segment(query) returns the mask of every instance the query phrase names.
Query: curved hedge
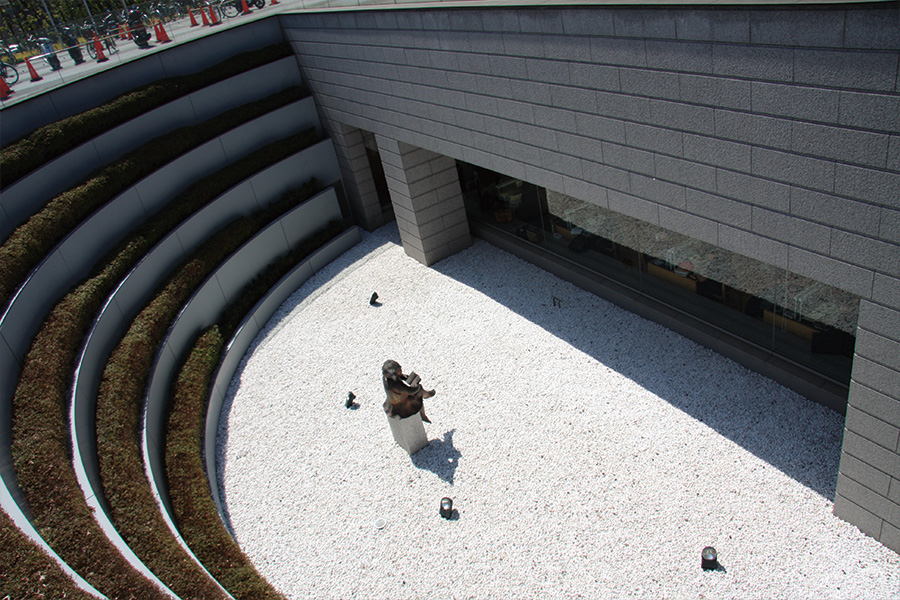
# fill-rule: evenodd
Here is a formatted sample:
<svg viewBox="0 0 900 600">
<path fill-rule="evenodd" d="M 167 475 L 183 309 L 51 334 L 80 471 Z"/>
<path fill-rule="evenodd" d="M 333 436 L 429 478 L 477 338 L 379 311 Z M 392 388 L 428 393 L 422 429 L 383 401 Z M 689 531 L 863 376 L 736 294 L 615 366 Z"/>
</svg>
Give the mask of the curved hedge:
<svg viewBox="0 0 900 600">
<path fill-rule="evenodd" d="M 95 600 L 94 596 L 82 590 L 67 576 L 56 562 L 47 555 L 23 533 L 18 529 L 13 521 L 4 511 L 0 510 L 0 585 L 0 593 L 5 594 L 4 598 L 71 600 Z"/>
<path fill-rule="evenodd" d="M 159 137 L 124 156 L 120 160 L 97 171 L 84 182 L 54 198 L 41 210 L 17 228 L 0 247 L 0 307 L 5 307 L 13 294 L 29 273 L 50 251 L 62 239 L 85 218 L 139 180 L 188 151 L 252 119 L 300 99 L 303 93 L 300 87 L 294 87 L 231 110 L 198 125 L 185 127 Z"/>
<path fill-rule="evenodd" d="M 0 189 L 5 188 L 42 165 L 87 141 L 127 121 L 163 104 L 238 74 L 291 55 L 292 51 L 288 43 L 281 43 L 235 56 L 197 73 L 162 79 L 122 95 L 98 107 L 44 126 L 15 142 L 0 149 L 0 162 L 3 166 L 3 178 Z"/>
<path fill-rule="evenodd" d="M 176 198 L 138 229 L 122 244 L 101 261 L 92 276 L 64 297 L 52 310 L 26 356 L 13 401 L 13 458 L 19 483 L 29 503 L 36 527 L 48 544 L 76 571 L 102 592 L 113 590 L 113 596 L 133 590 L 137 599 L 160 597 L 147 591 L 148 584 L 124 560 L 102 532 L 93 518 L 72 470 L 67 412 L 71 379 L 77 352 L 96 314 L 112 290 L 146 252 L 178 223 L 218 194 L 265 166 L 276 156 L 287 156 L 312 143 L 318 137 L 311 131 L 264 147 L 233 165 L 197 183 Z M 138 578 L 126 577 L 129 572 Z"/>
<path fill-rule="evenodd" d="M 31 350 L 26 355 L 14 399 L 13 414 L 13 455 L 17 477 L 33 515 L 33 523 L 41 536 L 67 564 L 101 592 L 110 597 L 129 597 L 138 600 L 166 600 L 168 596 L 152 585 L 132 567 L 102 531 L 83 495 L 72 467 L 67 422 L 67 403 L 76 352 L 105 295 L 114 283 L 113 266 L 109 266 L 105 271 L 67 295 L 57 304 L 34 339 Z"/>
<path fill-rule="evenodd" d="M 248 217 L 240 217 L 215 234 L 181 265 L 133 321 L 130 327 L 110 356 L 103 374 L 97 401 L 97 444 L 104 495 L 109 504 L 111 517 L 117 529 L 137 555 L 178 594 L 189 592 L 199 576 L 175 557 L 185 555 L 164 521 L 145 477 L 140 430 L 143 403 L 151 369 L 157 352 L 173 320 L 196 289 L 225 259 L 265 226 L 315 193 L 319 186 L 314 180 L 297 190 L 286 193 L 280 199 Z"/>
<path fill-rule="evenodd" d="M 225 342 L 233 336 L 242 320 L 261 298 L 292 268 L 344 230 L 342 222 L 332 222 L 295 249 L 276 259 L 242 290 L 236 299 L 224 310 L 219 323 L 208 328 L 186 352 L 184 361 L 172 385 L 171 406 L 167 420 L 166 451 L 166 470 L 173 510 L 181 532 L 194 553 L 219 582 L 238 600 L 278 600 L 283 598 L 258 576 L 254 567 L 225 528 L 211 496 L 203 462 L 203 432 L 212 376 L 220 361 Z"/>
</svg>

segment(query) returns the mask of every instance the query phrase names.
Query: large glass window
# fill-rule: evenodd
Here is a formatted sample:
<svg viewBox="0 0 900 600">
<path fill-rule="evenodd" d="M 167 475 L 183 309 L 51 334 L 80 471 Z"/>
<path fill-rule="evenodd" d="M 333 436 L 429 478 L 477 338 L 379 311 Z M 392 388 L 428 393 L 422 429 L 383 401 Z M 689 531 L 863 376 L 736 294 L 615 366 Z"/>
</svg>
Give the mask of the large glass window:
<svg viewBox="0 0 900 600">
<path fill-rule="evenodd" d="M 860 298 L 847 292 L 678 233 L 600 207 L 596 205 L 464 163 L 458 164 L 469 216 L 639 290 L 747 340 L 815 370 L 842 383 L 849 384 Z"/>
</svg>

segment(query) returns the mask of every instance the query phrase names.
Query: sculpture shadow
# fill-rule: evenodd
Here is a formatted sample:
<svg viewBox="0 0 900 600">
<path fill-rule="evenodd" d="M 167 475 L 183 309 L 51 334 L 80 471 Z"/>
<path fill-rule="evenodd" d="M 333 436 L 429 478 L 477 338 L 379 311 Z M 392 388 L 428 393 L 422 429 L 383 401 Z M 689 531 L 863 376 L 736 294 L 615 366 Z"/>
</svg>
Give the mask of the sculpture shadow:
<svg viewBox="0 0 900 600">
<path fill-rule="evenodd" d="M 410 457 L 415 467 L 430 471 L 437 475 L 440 479 L 452 485 L 461 454 L 454 446 L 452 439 L 456 429 L 445 432 L 443 439 L 431 440 L 427 446 Z"/>
</svg>

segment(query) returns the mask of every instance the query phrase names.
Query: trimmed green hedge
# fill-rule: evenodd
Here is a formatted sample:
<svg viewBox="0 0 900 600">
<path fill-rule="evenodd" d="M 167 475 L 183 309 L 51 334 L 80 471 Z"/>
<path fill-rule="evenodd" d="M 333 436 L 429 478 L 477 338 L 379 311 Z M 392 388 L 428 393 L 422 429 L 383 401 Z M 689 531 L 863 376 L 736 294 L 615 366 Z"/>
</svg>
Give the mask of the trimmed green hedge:
<svg viewBox="0 0 900 600">
<path fill-rule="evenodd" d="M 238 218 L 207 240 L 189 259 L 184 262 L 133 321 L 130 327 L 110 356 L 103 374 L 97 401 L 97 441 L 101 480 L 112 519 L 117 529 L 137 555 L 180 596 L 197 586 L 197 574 L 174 558 L 184 552 L 169 532 L 158 509 L 150 487 L 146 482 L 139 430 L 145 391 L 155 356 L 171 323 L 194 291 L 226 258 L 265 226 L 318 191 L 318 182 L 311 181 L 298 190 L 288 193 L 251 216 Z M 266 589 L 267 585 L 260 580 L 258 587 Z"/>
<path fill-rule="evenodd" d="M 160 597 L 125 561 L 108 541 L 91 515 L 72 470 L 67 415 L 70 385 L 76 355 L 93 320 L 109 293 L 147 251 L 178 223 L 219 194 L 275 160 L 294 153 L 318 140 L 314 129 L 303 134 L 277 142 L 257 151 L 235 164 L 197 183 L 176 198 L 138 229 L 122 244 L 102 260 L 92 276 L 64 297 L 50 313 L 26 356 L 14 398 L 12 452 L 18 479 L 33 514 L 35 525 L 47 543 L 73 568 L 100 590 L 116 598 L 128 591 L 137 599 Z"/>
<path fill-rule="evenodd" d="M 257 573 L 222 523 L 210 493 L 203 460 L 204 451 L 203 442 L 206 416 L 212 376 L 220 361 L 226 339 L 230 339 L 247 313 L 282 277 L 313 252 L 333 239 L 345 229 L 343 222 L 335 221 L 312 236 L 297 248 L 279 257 L 256 277 L 223 312 L 219 323 L 206 330 L 186 352 L 184 361 L 172 386 L 170 411 L 167 419 L 166 452 L 166 471 L 173 509 L 179 529 L 194 553 L 219 582 L 238 600 L 275 600 L 281 598 Z"/>
<path fill-rule="evenodd" d="M 1 188 L 5 188 L 42 165 L 87 141 L 123 123 L 163 104 L 238 74 L 291 55 L 292 51 L 288 44 L 281 43 L 235 56 L 198 73 L 162 79 L 122 95 L 98 107 L 44 126 L 0 150 L 0 162 L 3 168 Z"/>
</svg>

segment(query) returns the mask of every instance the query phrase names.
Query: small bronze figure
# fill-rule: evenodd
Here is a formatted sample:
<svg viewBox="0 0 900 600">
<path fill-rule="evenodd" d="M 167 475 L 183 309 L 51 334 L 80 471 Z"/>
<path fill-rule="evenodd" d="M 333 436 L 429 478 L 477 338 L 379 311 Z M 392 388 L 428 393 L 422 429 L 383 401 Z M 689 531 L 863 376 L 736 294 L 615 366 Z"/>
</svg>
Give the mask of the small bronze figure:
<svg viewBox="0 0 900 600">
<path fill-rule="evenodd" d="M 402 419 L 420 413 L 423 422 L 431 423 L 424 412 L 423 399 L 435 396 L 435 390 L 424 390 L 419 376 L 414 373 L 407 375 L 403 374 L 402 368 L 396 361 L 387 360 L 382 367 L 383 377 L 383 383 L 387 398 L 383 406 L 386 414 L 390 417 L 396 416 Z"/>
</svg>

